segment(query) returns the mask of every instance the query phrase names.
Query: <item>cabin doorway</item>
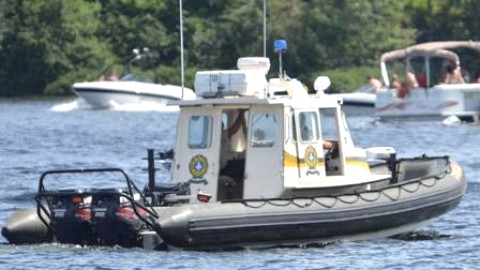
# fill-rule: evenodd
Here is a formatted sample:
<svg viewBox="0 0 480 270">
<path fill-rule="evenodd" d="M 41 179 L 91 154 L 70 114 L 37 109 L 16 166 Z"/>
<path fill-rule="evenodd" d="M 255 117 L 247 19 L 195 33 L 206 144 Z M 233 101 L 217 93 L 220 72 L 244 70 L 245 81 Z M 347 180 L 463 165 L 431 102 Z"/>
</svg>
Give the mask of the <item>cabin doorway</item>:
<svg viewBox="0 0 480 270">
<path fill-rule="evenodd" d="M 226 109 L 222 111 L 222 124 L 220 152 L 220 169 L 219 174 L 217 199 L 220 201 L 242 199 L 243 197 L 244 184 L 245 164 L 248 128 L 249 110 L 247 109 Z"/>
</svg>

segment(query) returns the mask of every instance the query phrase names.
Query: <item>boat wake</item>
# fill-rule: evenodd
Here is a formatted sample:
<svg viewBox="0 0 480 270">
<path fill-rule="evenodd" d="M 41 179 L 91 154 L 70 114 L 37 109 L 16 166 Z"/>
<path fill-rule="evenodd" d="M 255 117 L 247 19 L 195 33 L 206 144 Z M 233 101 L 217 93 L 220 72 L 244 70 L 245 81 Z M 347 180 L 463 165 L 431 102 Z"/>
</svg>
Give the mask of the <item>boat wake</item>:
<svg viewBox="0 0 480 270">
<path fill-rule="evenodd" d="M 148 111 L 171 112 L 179 112 L 179 106 L 168 106 L 164 104 L 156 102 L 146 102 L 135 104 L 119 104 L 114 102 L 110 102 L 110 109 L 117 111 Z M 92 110 L 98 110 L 85 103 L 80 100 L 75 100 L 70 102 L 59 104 L 54 106 L 49 110 L 56 112 L 67 112 L 81 109 Z"/>
<path fill-rule="evenodd" d="M 145 102 L 137 104 L 119 104 L 114 102 L 110 102 L 111 107 L 116 111 L 150 111 L 171 112 L 178 112 L 180 107 L 176 106 L 168 106 L 164 104 L 155 102 Z"/>
<path fill-rule="evenodd" d="M 392 237 L 390 238 L 399 240 L 408 241 L 425 241 L 441 239 L 449 238 L 451 237 L 450 235 L 442 234 L 440 232 L 433 230 L 420 230 L 418 231 L 414 231 L 398 235 Z"/>
<path fill-rule="evenodd" d="M 60 112 L 66 112 L 78 109 L 80 106 L 79 102 L 76 100 L 74 100 L 74 101 L 66 103 L 59 104 L 52 107 L 51 110 L 51 111 Z"/>
<path fill-rule="evenodd" d="M 462 122 L 457 116 L 451 115 L 453 116 L 450 116 L 444 119 L 442 122 L 444 125 L 458 125 L 462 123 Z"/>
<path fill-rule="evenodd" d="M 323 241 L 303 243 L 296 243 L 288 244 L 284 243 L 280 244 L 270 244 L 250 246 L 236 247 L 230 247 L 219 249 L 224 252 L 232 252 L 245 250 L 250 251 L 268 250 L 275 249 L 296 249 L 325 248 L 334 245 L 338 243 L 344 242 L 344 240 L 331 240 L 329 241 Z M 213 250 L 218 251 L 218 248 Z"/>
</svg>

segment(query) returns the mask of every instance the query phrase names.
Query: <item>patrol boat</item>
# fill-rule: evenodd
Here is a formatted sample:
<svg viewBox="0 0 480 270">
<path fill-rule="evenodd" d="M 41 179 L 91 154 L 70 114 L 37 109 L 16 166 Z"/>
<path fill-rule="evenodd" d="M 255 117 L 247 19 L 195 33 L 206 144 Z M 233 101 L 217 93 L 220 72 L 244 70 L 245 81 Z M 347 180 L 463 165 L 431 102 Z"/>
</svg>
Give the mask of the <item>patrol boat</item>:
<svg viewBox="0 0 480 270">
<path fill-rule="evenodd" d="M 238 62 L 239 69 L 197 72 L 195 80 L 197 99 L 176 101 L 172 104 L 180 106 L 175 148 L 170 168 L 171 183 L 155 183 L 151 172 L 149 184 L 144 190 L 139 190 L 121 169 L 109 169 L 123 174 L 127 182 L 127 189 L 46 191 L 43 184 L 48 173 L 78 173 L 86 171 L 78 170 L 47 172 L 41 178 L 36 208 L 14 214 L 1 232 L 12 243 L 35 243 L 52 241 L 93 245 L 107 245 L 138 246 L 155 249 L 174 248 L 203 250 L 307 244 L 344 239 L 356 240 L 392 236 L 412 231 L 428 224 L 435 218 L 450 211 L 459 204 L 466 189 L 466 182 L 462 168 L 447 156 L 433 157 L 397 158 L 395 150 L 391 147 L 359 148 L 353 142 L 341 105 L 341 100 L 322 93 L 330 83 L 329 77 L 318 77 L 315 82 L 316 94 L 309 94 L 302 82 L 287 77 L 280 71 L 279 77 L 267 81 L 266 76 L 270 64 L 268 58 L 241 58 Z"/>
<path fill-rule="evenodd" d="M 154 229 L 167 244 L 178 247 L 200 249 L 308 243 L 344 239 L 354 240 L 391 236 L 408 232 L 426 225 L 436 217 L 454 208 L 460 201 L 466 187 L 466 182 L 461 168 L 448 157 L 421 157 L 397 160 L 395 151 L 392 147 L 359 148 L 355 146 L 342 111 L 341 100 L 322 93 L 330 83 L 328 77 L 319 77 L 315 82 L 316 93 L 310 96 L 301 82 L 283 76 L 267 81 L 263 79 L 265 73 L 244 67 L 250 59 L 240 59 L 238 63 L 240 70 L 198 72 L 195 83 L 196 94 L 205 98 L 189 101 L 174 102 L 181 107 L 177 130 L 177 138 L 171 172 L 174 183 L 188 180 L 192 193 L 205 202 L 161 209 L 160 217 L 155 223 Z"/>
</svg>

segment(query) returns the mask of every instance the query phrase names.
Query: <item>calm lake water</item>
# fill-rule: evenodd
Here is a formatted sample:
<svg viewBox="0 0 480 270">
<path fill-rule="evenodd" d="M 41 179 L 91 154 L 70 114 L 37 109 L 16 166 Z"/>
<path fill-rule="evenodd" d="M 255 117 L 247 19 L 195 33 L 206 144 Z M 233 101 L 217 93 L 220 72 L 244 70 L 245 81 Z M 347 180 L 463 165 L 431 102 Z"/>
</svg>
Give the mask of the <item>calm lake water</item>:
<svg viewBox="0 0 480 270">
<path fill-rule="evenodd" d="M 419 237 L 407 240 L 387 239 L 353 242 L 337 242 L 315 247 L 280 248 L 223 252 L 159 251 L 148 251 L 137 249 L 82 247 L 57 244 L 21 246 L 10 245 L 0 236 L 0 269 L 230 269 L 446 269 L 480 269 L 480 124 L 447 125 L 440 122 L 406 122 L 384 123 L 368 117 L 350 118 L 350 127 L 356 144 L 361 147 L 393 146 L 400 157 L 409 157 L 422 155 L 449 155 L 464 167 L 469 183 L 467 193 L 459 207 L 434 221 L 431 225 L 417 232 Z M 116 167 L 125 168 L 141 187 L 147 182 L 146 161 L 146 148 L 163 149 L 171 148 L 174 141 L 177 112 L 171 109 L 167 110 L 152 106 L 142 107 L 124 107 L 117 110 L 91 110 L 88 106 L 73 100 L 0 100 L 0 227 L 4 224 L 9 216 L 17 209 L 33 207 L 39 177 L 44 170 L 70 168 Z M 86 185 L 81 179 L 73 183 L 55 183 L 61 186 Z M 158 180 L 165 180 L 169 177 L 165 171 L 158 171 Z M 106 179 L 100 184 L 108 186 L 118 186 L 120 184 Z"/>
</svg>

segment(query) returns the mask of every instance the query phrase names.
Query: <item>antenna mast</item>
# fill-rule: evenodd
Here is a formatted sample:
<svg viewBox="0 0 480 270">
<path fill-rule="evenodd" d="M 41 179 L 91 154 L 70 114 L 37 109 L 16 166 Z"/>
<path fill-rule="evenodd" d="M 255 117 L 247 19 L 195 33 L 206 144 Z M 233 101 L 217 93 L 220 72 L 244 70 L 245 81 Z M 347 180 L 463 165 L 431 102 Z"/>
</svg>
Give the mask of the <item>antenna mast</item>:
<svg viewBox="0 0 480 270">
<path fill-rule="evenodd" d="M 267 0 L 263 0 L 263 57 L 266 57 L 266 16 Z"/>
<path fill-rule="evenodd" d="M 182 100 L 184 97 L 184 54 L 183 35 L 183 14 L 182 9 L 183 11 L 182 4 L 182 0 L 179 0 L 180 18 L 180 35 L 181 63 L 181 82 L 182 96 Z"/>
</svg>

